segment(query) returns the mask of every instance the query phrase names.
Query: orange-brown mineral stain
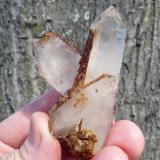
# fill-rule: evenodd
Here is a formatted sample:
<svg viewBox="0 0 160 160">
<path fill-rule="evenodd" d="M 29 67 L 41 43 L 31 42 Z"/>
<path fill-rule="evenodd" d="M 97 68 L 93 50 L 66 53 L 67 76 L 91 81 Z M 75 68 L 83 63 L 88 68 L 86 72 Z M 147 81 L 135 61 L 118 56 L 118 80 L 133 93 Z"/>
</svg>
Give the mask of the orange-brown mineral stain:
<svg viewBox="0 0 160 160">
<path fill-rule="evenodd" d="M 58 35 L 54 32 L 46 32 L 45 34 L 44 32 L 42 39 L 41 37 L 41 41 L 46 42 L 48 42 L 49 39 L 53 37 L 58 37 Z"/>
<path fill-rule="evenodd" d="M 78 130 L 75 129 L 71 131 L 69 135 L 65 139 L 67 143 L 70 148 L 70 152 L 76 157 L 80 160 L 88 160 L 92 158 L 93 156 L 93 152 L 96 141 L 97 143 L 97 138 L 95 133 L 90 129 L 83 128 L 82 125 L 82 119 L 78 127 Z"/>
<path fill-rule="evenodd" d="M 75 98 L 74 107 L 78 107 L 85 104 L 88 99 L 86 95 L 84 93 L 80 93 L 78 96 L 78 97 Z"/>
</svg>

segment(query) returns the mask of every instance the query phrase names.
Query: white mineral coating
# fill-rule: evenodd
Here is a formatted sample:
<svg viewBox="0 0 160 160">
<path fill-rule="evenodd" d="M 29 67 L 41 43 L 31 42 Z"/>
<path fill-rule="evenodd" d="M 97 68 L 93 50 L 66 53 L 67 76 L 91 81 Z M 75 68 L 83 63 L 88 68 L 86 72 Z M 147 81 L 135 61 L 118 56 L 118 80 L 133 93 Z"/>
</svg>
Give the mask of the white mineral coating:
<svg viewBox="0 0 160 160">
<path fill-rule="evenodd" d="M 69 45 L 63 41 L 60 37 L 53 33 L 54 34 L 45 39 L 37 40 L 34 45 L 36 49 L 38 60 L 38 67 L 40 75 L 53 87 L 62 94 L 64 94 L 67 90 L 71 88 L 74 82 L 76 76 L 78 72 L 77 73 L 79 66 L 79 61 L 81 57 L 77 50 Z"/>
</svg>

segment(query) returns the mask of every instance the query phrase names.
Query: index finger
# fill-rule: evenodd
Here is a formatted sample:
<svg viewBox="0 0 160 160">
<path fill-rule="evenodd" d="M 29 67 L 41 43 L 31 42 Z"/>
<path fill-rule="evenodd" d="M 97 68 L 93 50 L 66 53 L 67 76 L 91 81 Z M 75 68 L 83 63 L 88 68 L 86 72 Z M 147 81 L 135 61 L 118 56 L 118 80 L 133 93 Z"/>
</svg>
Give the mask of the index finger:
<svg viewBox="0 0 160 160">
<path fill-rule="evenodd" d="M 53 106 L 58 100 L 61 95 L 61 94 L 54 89 L 53 89 L 49 91 L 48 91 L 43 95 L 37 99 L 30 103 L 25 105 L 25 106 L 6 119 L 0 123 L 0 141 L 14 148 L 19 148 L 26 138 L 26 137 L 28 134 L 30 123 L 30 118 L 33 112 L 39 111 L 48 112 L 49 108 Z"/>
</svg>

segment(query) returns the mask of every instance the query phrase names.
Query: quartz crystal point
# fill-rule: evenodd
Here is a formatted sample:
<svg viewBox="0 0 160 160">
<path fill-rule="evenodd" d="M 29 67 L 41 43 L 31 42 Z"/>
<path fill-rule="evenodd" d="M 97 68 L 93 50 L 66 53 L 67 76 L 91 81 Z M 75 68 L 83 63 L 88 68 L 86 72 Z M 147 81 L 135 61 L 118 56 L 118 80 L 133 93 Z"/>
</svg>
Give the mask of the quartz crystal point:
<svg viewBox="0 0 160 160">
<path fill-rule="evenodd" d="M 124 48 L 125 46 L 126 30 L 121 17 L 120 15 L 114 7 L 111 7 L 105 11 L 93 22 L 91 26 L 91 30 L 94 35 L 92 47 L 90 54 L 90 56 L 85 79 L 85 83 L 88 83 L 93 80 L 99 76 L 103 73 L 104 74 L 111 75 L 116 77 L 119 76 L 123 55 Z"/>
<path fill-rule="evenodd" d="M 34 46 L 36 50 L 37 54 L 38 62 L 38 67 L 40 75 L 52 86 L 62 94 L 64 94 L 67 90 L 71 88 L 74 82 L 76 76 L 78 72 L 77 73 L 79 66 L 79 61 L 81 57 L 78 50 L 73 46 L 68 44 L 63 39 L 63 38 L 54 33 L 49 32 L 51 33 L 46 33 L 43 38 L 34 41 Z"/>
<path fill-rule="evenodd" d="M 59 46 L 58 40 L 54 38 L 46 42 L 42 42 L 41 46 L 38 51 L 43 54 L 43 59 L 39 61 L 39 68 L 43 74 L 43 76 L 52 86 L 56 88 L 56 84 L 58 81 L 58 91 L 66 92 L 50 112 L 50 129 L 52 134 L 60 140 L 63 144 L 65 143 L 69 148 L 72 154 L 79 159 L 84 160 L 90 159 L 93 155 L 103 147 L 106 136 L 114 120 L 114 108 L 116 101 L 116 94 L 118 86 L 120 71 L 125 44 L 126 32 L 125 26 L 120 15 L 116 9 L 112 6 L 105 11 L 92 23 L 89 36 L 81 60 L 78 54 L 75 54 L 74 50 L 70 48 L 68 52 L 66 50 L 66 45 L 61 41 Z M 67 75 L 63 75 L 66 73 L 62 69 L 65 65 L 66 69 L 71 67 L 71 72 L 66 72 Z M 59 80 L 67 80 L 65 88 L 59 81 Z M 54 64 L 58 61 L 58 66 Z M 79 59 L 80 63 L 78 64 Z"/>
</svg>

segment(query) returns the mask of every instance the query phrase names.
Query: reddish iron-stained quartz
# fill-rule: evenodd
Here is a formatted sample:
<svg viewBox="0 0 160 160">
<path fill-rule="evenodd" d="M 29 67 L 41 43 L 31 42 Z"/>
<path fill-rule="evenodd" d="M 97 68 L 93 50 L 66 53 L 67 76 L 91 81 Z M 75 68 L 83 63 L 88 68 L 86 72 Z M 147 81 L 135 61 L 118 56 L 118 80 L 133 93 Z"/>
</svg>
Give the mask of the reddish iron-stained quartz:
<svg viewBox="0 0 160 160">
<path fill-rule="evenodd" d="M 105 11 L 92 23 L 89 37 L 86 44 L 83 55 L 81 59 L 76 50 L 69 46 L 58 36 L 54 34 L 50 36 L 46 36 L 38 41 L 37 50 L 39 57 L 38 62 L 41 75 L 54 87 L 64 95 L 52 109 L 51 108 L 50 115 L 51 119 L 49 124 L 51 133 L 63 143 L 67 144 L 70 149 L 71 154 L 78 158 L 78 159 L 85 160 L 92 158 L 104 145 L 105 139 L 114 119 L 114 108 L 116 101 L 116 94 L 118 86 L 120 71 L 125 44 L 126 32 L 125 26 L 120 15 L 116 9 L 112 6 Z M 61 84 L 60 81 L 67 81 Z"/>
</svg>

